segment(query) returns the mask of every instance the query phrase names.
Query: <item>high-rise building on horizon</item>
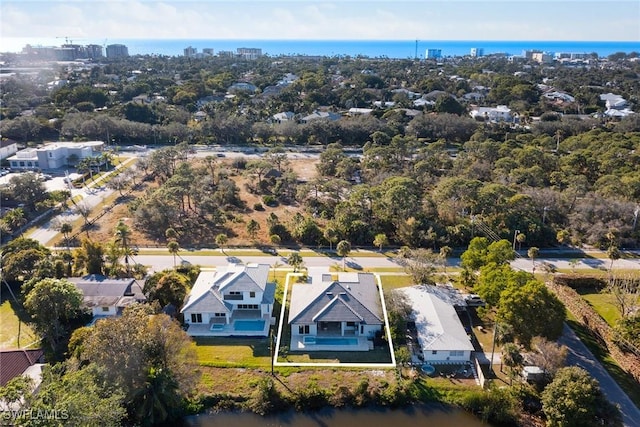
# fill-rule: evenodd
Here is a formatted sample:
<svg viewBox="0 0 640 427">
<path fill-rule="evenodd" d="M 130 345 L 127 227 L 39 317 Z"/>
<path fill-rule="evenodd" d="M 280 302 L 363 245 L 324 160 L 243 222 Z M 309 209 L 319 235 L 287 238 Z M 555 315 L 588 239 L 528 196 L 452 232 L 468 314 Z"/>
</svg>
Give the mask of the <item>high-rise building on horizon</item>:
<svg viewBox="0 0 640 427">
<path fill-rule="evenodd" d="M 112 44 L 106 46 L 106 57 L 109 59 L 128 57 L 129 55 L 127 46 L 120 44 Z"/>
<path fill-rule="evenodd" d="M 480 57 L 484 56 L 484 49 L 482 48 L 471 48 L 470 51 L 470 56 L 473 57 Z"/>
<path fill-rule="evenodd" d="M 214 54 L 214 49 L 212 48 L 203 48 L 202 50 L 202 54 L 205 56 L 213 56 Z"/>
<path fill-rule="evenodd" d="M 193 48 L 192 46 L 187 46 L 189 47 L 184 48 L 183 52 L 185 57 L 195 57 L 197 53 L 197 48 Z"/>
<path fill-rule="evenodd" d="M 237 48 L 237 55 L 244 59 L 249 59 L 251 60 L 256 59 L 262 56 L 262 49 L 258 48 Z"/>
<path fill-rule="evenodd" d="M 434 59 L 441 58 L 442 56 L 442 50 L 440 49 L 426 49 L 425 56 L 425 58 L 430 59 Z"/>
</svg>

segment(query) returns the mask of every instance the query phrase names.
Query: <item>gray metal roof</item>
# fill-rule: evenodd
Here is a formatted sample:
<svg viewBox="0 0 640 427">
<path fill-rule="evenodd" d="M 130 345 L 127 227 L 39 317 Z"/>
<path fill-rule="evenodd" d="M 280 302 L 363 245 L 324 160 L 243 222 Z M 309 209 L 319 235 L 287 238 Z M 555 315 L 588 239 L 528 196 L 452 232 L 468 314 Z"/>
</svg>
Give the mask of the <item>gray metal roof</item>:
<svg viewBox="0 0 640 427">
<path fill-rule="evenodd" d="M 423 351 L 438 350 L 462 350 L 473 351 L 474 348 L 453 306 L 443 300 L 435 294 L 429 292 L 427 287 L 416 286 L 400 289 L 408 298 L 412 305 L 414 318 L 418 334 L 418 340 Z"/>
<path fill-rule="evenodd" d="M 383 317 L 380 299 L 374 275 L 369 273 L 358 273 L 349 275 L 338 275 L 338 280 L 331 280 L 331 275 L 324 274 L 317 277 L 312 277 L 312 283 L 293 285 L 291 295 L 289 319 L 289 323 L 313 323 L 319 321 L 348 321 L 363 322 L 367 324 L 381 324 Z"/>
<path fill-rule="evenodd" d="M 136 302 L 146 301 L 146 298 L 142 291 L 142 288 L 135 279 L 131 278 L 117 279 L 112 279 L 99 275 L 90 275 L 79 278 L 68 278 L 67 280 L 75 285 L 83 294 L 83 299 L 84 305 L 88 307 L 103 306 L 114 306 L 123 307 Z"/>
</svg>

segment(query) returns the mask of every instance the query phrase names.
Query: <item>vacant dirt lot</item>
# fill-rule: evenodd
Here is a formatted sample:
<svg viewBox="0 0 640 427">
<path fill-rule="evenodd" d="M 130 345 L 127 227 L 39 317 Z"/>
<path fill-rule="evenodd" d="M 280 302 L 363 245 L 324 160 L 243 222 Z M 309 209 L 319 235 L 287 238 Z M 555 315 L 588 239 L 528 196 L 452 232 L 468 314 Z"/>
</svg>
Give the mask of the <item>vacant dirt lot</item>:
<svg viewBox="0 0 640 427">
<path fill-rule="evenodd" d="M 241 174 L 230 175 L 240 190 L 240 198 L 245 202 L 248 214 L 236 213 L 240 221 L 236 222 L 227 221 L 225 227 L 230 230 L 228 246 L 248 246 L 256 244 L 269 244 L 268 227 L 265 219 L 273 212 L 280 218 L 281 222 L 286 223 L 295 213 L 300 211 L 300 207 L 293 205 L 288 206 L 280 205 L 274 208 L 264 206 L 264 211 L 253 210 L 254 204 L 262 202 L 261 195 L 250 194 L 246 188 L 248 178 Z M 114 228 L 120 219 L 124 220 L 130 227 L 132 231 L 132 240 L 133 244 L 140 247 L 157 246 L 165 246 L 167 242 L 155 240 L 135 229 L 131 215 L 127 206 L 127 202 L 144 195 L 146 191 L 158 187 L 155 182 L 146 182 L 142 187 L 113 208 L 111 212 L 99 219 L 89 233 L 92 239 L 106 243 L 113 239 Z M 290 168 L 297 174 L 300 180 L 306 181 L 316 176 L 316 159 L 290 159 Z M 251 219 L 255 220 L 261 225 L 255 242 L 250 238 L 246 231 L 246 223 Z M 226 159 L 219 164 L 231 170 L 231 160 Z M 185 247 L 194 242 L 183 241 L 180 243 Z M 95 216 L 101 208 L 96 208 L 91 217 Z M 202 245 L 208 242 L 196 242 Z M 212 248 L 215 242 L 210 242 Z"/>
</svg>

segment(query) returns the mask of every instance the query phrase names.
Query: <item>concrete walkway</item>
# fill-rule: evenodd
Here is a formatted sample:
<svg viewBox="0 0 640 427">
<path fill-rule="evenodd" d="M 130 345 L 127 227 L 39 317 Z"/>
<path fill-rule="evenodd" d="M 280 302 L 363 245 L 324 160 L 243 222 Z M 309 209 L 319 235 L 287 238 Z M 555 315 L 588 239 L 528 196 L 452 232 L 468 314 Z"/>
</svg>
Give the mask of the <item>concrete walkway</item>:
<svg viewBox="0 0 640 427">
<path fill-rule="evenodd" d="M 626 427 L 636 427 L 640 426 L 640 411 L 629 398 L 601 364 L 589 350 L 580 340 L 571 328 L 565 322 L 563 334 L 557 342 L 566 346 L 569 350 L 567 361 L 568 365 L 578 366 L 589 372 L 591 376 L 598 381 L 603 392 L 609 401 L 619 407 L 623 417 L 623 422 Z"/>
</svg>

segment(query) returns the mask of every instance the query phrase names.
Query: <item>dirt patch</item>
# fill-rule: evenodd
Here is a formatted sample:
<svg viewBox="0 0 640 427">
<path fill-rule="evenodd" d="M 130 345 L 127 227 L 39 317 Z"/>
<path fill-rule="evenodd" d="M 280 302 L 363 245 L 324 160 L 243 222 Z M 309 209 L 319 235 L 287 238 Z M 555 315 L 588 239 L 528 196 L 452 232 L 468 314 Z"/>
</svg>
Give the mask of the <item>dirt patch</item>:
<svg viewBox="0 0 640 427">
<path fill-rule="evenodd" d="M 224 226 L 228 231 L 228 246 L 246 246 L 270 244 L 268 232 L 267 217 L 274 212 L 279 218 L 285 225 L 297 212 L 301 212 L 301 208 L 296 205 L 279 205 L 275 207 L 264 206 L 261 195 L 252 194 L 247 189 L 248 178 L 241 174 L 232 174 L 229 178 L 233 180 L 239 189 L 239 198 L 246 203 L 247 213 L 235 212 L 236 221 L 227 221 Z M 131 200 L 141 197 L 148 191 L 157 187 L 156 183 L 145 182 L 140 189 L 114 207 L 111 212 L 105 215 L 97 221 L 89 232 L 89 236 L 95 241 L 108 242 L 112 240 L 115 228 L 119 220 L 123 219 L 132 231 L 131 240 L 132 244 L 139 247 L 162 247 L 166 246 L 167 241 L 154 239 L 136 229 L 133 223 L 132 215 L 128 208 L 127 203 Z M 307 181 L 316 177 L 316 169 L 317 159 L 290 159 L 289 163 L 291 168 L 298 176 L 300 181 Z M 255 240 L 251 239 L 246 229 L 246 225 L 252 218 L 259 223 L 260 227 Z M 220 166 L 232 172 L 231 160 L 224 160 Z M 186 236 L 181 242 L 181 246 L 188 247 L 194 244 Z M 263 205 L 264 211 L 252 209 L 258 203 Z M 213 240 L 209 247 L 215 247 Z M 97 206 L 96 212 L 102 208 Z M 201 246 L 204 242 L 198 242 Z"/>
</svg>

